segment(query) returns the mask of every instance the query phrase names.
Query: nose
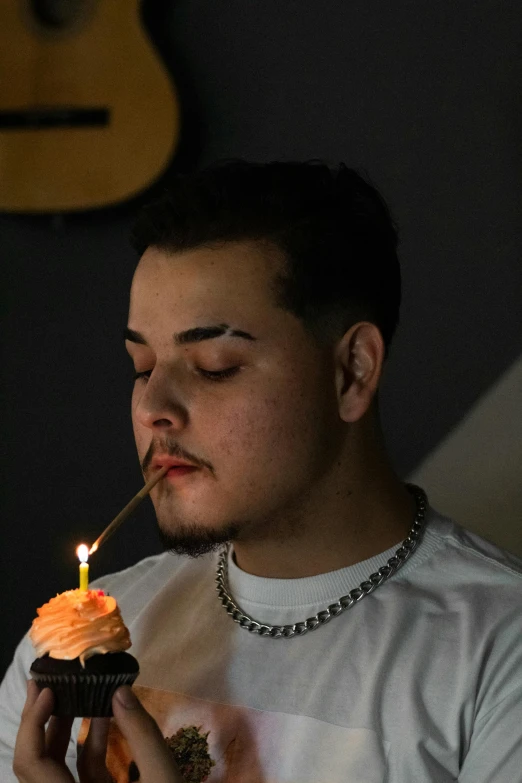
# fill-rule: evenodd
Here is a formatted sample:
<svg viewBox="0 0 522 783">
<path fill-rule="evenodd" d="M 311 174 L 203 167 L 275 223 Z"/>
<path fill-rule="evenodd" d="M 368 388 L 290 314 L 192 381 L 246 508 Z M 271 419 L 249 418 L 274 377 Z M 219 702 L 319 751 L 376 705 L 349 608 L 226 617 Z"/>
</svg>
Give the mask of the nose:
<svg viewBox="0 0 522 783">
<path fill-rule="evenodd" d="M 133 404 L 133 416 L 139 424 L 153 430 L 167 430 L 172 429 L 178 431 L 186 427 L 188 420 L 188 412 L 186 402 L 183 401 L 181 392 L 173 379 L 164 368 L 156 365 L 147 382 L 139 382 L 135 385 Z"/>
</svg>

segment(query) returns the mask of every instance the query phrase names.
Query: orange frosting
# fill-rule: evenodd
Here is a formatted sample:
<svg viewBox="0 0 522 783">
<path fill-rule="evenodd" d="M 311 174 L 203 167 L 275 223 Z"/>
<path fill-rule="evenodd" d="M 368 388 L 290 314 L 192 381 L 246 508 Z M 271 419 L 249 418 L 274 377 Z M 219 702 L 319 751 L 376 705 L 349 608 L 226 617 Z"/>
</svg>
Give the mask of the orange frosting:
<svg viewBox="0 0 522 783">
<path fill-rule="evenodd" d="M 29 634 L 39 658 L 48 653 L 53 659 L 72 660 L 78 657 L 83 667 L 87 658 L 99 653 L 124 651 L 131 646 L 129 631 L 124 624 L 116 600 L 100 591 L 94 590 L 81 591 L 77 588 L 57 595 L 37 610 L 37 617 L 33 622 Z"/>
</svg>

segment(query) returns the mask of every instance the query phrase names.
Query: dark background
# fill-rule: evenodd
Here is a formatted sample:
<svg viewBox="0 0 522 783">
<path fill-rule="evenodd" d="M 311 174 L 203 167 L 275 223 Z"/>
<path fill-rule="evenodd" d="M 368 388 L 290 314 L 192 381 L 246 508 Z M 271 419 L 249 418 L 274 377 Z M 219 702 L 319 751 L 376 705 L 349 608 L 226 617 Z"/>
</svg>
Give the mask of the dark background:
<svg viewBox="0 0 522 783">
<path fill-rule="evenodd" d="M 382 386 L 383 426 L 398 473 L 406 477 L 461 419 L 477 399 L 520 354 L 522 329 L 520 241 L 521 187 L 520 3 L 488 0 L 459 4 L 449 1 L 327 0 L 181 0 L 144 3 L 145 22 L 177 84 L 183 113 L 183 138 L 173 168 L 185 169 L 230 156 L 259 160 L 321 158 L 355 167 L 381 190 L 397 219 L 402 239 L 403 297 L 402 316 Z M 57 593 L 77 586 L 76 544 L 93 540 L 142 485 L 130 423 L 131 365 L 122 347 L 128 291 L 136 259 L 127 242 L 128 230 L 142 197 L 120 207 L 60 218 L 0 215 L 0 251 L 4 296 L 3 355 L 3 403 L 2 626 L 5 630 L 0 675 L 40 605 Z M 159 549 L 149 499 L 91 562 L 91 578 L 120 569 Z"/>
</svg>

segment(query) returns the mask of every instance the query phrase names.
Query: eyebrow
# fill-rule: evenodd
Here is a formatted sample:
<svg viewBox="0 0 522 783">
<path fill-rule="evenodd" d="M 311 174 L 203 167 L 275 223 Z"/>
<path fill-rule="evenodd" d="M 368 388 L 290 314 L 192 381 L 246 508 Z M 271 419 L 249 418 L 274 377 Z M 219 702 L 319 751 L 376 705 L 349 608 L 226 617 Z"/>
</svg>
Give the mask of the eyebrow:
<svg viewBox="0 0 522 783">
<path fill-rule="evenodd" d="M 191 343 L 196 343 L 223 336 L 230 337 L 236 337 L 255 342 L 256 338 L 247 332 L 241 330 L 233 329 L 227 324 L 220 324 L 220 325 L 197 327 L 189 329 L 173 335 L 174 343 L 179 346 Z M 147 341 L 141 333 L 126 327 L 124 331 L 124 339 L 138 344 L 147 345 Z"/>
</svg>

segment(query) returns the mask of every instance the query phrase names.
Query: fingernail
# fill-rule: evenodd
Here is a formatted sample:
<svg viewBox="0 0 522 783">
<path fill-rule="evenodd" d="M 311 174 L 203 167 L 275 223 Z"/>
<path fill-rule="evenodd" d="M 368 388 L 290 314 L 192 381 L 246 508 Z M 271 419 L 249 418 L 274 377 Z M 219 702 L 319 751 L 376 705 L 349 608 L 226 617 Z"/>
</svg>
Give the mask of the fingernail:
<svg viewBox="0 0 522 783">
<path fill-rule="evenodd" d="M 138 706 L 138 702 L 137 698 L 132 690 L 130 686 L 121 686 L 116 692 L 115 697 L 125 709 L 133 709 Z"/>
</svg>

